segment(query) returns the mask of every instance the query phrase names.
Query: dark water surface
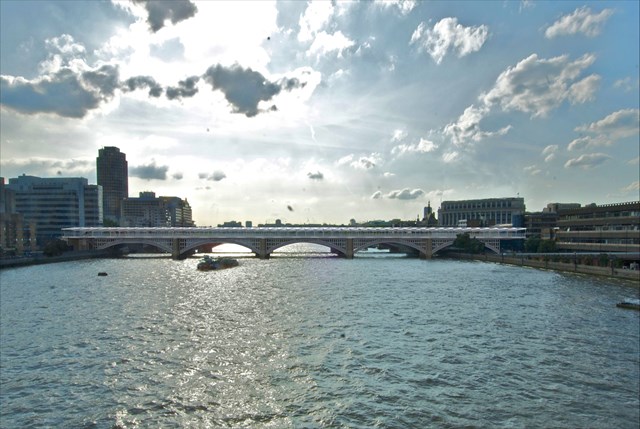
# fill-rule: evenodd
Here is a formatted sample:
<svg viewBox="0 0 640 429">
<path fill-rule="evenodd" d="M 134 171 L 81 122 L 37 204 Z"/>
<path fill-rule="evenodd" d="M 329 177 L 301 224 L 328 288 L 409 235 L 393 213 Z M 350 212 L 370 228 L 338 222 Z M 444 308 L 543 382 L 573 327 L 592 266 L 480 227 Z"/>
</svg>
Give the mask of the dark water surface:
<svg viewBox="0 0 640 429">
<path fill-rule="evenodd" d="M 216 272 L 198 272 L 196 258 L 183 261 L 138 257 L 72 262 L 3 270 L 0 274 L 0 427 L 5 428 L 57 427 L 72 428 L 205 428 L 209 427 L 292 428 L 339 427 L 362 428 L 449 428 L 468 427 L 639 428 L 640 331 L 639 312 L 615 308 L 616 301 L 639 295 L 636 287 L 611 281 L 487 263 L 366 256 L 351 260 L 294 254 L 265 260 L 242 258 L 240 267 Z M 97 277 L 98 271 L 107 271 L 108 277 Z"/>
</svg>

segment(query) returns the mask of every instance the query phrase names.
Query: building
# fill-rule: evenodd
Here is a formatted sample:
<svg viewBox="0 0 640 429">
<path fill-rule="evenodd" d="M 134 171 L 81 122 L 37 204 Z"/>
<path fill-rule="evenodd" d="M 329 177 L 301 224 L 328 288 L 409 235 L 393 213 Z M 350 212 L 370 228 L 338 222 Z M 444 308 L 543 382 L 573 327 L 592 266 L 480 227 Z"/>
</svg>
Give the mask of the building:
<svg viewBox="0 0 640 429">
<path fill-rule="evenodd" d="M 420 224 L 424 226 L 430 227 L 434 227 L 438 225 L 438 222 L 432 209 L 430 205 L 430 200 L 427 205 L 428 206 L 424 207 L 423 218 Z"/>
<path fill-rule="evenodd" d="M 558 216 L 556 238 L 556 247 L 561 250 L 574 251 L 609 252 L 640 252 L 640 201 L 602 205 L 591 204 L 583 207 L 559 209 Z"/>
<path fill-rule="evenodd" d="M 27 225 L 35 237 L 36 244 L 41 246 L 53 239 L 60 237 L 62 228 L 71 227 L 95 227 L 103 225 L 102 189 L 99 185 L 89 185 L 86 178 L 43 178 L 32 176 L 23 175 L 16 178 L 11 178 L 6 188 L 14 193 L 15 203 L 15 211 L 24 217 L 23 231 Z"/>
<path fill-rule="evenodd" d="M 577 203 L 550 203 L 540 212 L 526 213 L 525 218 L 526 236 L 540 238 L 546 240 L 551 240 L 555 238 L 555 231 L 557 226 L 558 216 L 558 212 L 562 210 L 578 208 L 582 206 Z"/>
<path fill-rule="evenodd" d="M 23 228 L 24 220 L 22 215 L 16 212 L 15 203 L 15 192 L 5 186 L 5 179 L 0 176 L 0 252 L 2 255 L 7 254 L 22 254 L 24 249 L 24 243 Z M 35 239 L 32 245 L 35 246 Z"/>
<path fill-rule="evenodd" d="M 183 200 L 177 197 L 156 197 L 154 192 L 141 192 L 138 198 L 125 198 L 122 202 L 121 225 L 127 227 L 190 227 L 195 225 L 192 219 L 192 210 L 187 200 Z"/>
<path fill-rule="evenodd" d="M 104 219 L 112 223 L 119 224 L 120 221 L 122 200 L 128 197 L 128 165 L 125 154 L 121 152 L 118 147 L 104 147 L 99 150 L 99 154 L 96 159 L 97 175 L 97 185 L 102 186 L 103 200 L 103 207 Z"/>
<path fill-rule="evenodd" d="M 498 198 L 452 201 L 443 201 L 438 211 L 438 220 L 439 226 L 450 227 L 455 227 L 459 225 L 465 225 L 471 227 L 489 227 L 497 225 L 508 225 L 516 227 L 523 227 L 525 208 L 524 198 L 516 197 L 510 197 L 506 198 Z"/>
</svg>

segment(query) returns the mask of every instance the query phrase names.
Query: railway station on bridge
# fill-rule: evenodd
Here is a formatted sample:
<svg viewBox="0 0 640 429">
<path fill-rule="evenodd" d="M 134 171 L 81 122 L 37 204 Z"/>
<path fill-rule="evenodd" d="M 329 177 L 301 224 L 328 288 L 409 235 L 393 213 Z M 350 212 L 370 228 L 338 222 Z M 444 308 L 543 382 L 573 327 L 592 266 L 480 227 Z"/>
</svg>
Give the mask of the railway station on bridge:
<svg viewBox="0 0 640 429">
<path fill-rule="evenodd" d="M 308 243 L 322 245 L 330 248 L 331 252 L 348 259 L 353 258 L 355 253 L 372 247 L 387 246 L 408 253 L 417 254 L 420 258 L 429 259 L 439 251 L 452 245 L 459 234 L 467 234 L 483 243 L 485 247 L 498 254 L 506 243 L 525 239 L 525 228 L 508 227 L 504 228 L 439 228 L 419 227 L 397 228 L 337 227 L 271 227 L 243 228 L 229 227 L 157 228 L 80 227 L 63 229 L 63 238 L 77 250 L 101 250 L 118 246 L 141 244 L 153 246 L 164 252 L 171 254 L 173 259 L 181 259 L 189 256 L 199 249 L 211 248 L 221 244 L 236 244 L 247 248 L 261 259 L 267 259 L 277 249 L 294 243 Z"/>
</svg>

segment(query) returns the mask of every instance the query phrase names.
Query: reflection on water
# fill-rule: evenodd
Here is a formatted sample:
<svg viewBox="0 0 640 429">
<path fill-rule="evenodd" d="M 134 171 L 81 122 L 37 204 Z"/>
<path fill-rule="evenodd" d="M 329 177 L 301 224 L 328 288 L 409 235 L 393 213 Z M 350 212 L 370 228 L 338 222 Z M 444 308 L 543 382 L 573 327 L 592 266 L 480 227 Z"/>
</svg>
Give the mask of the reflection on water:
<svg viewBox="0 0 640 429">
<path fill-rule="evenodd" d="M 334 258 L 323 249 L 290 246 L 285 254 L 264 261 L 245 255 L 237 268 L 212 272 L 196 271 L 197 257 L 178 262 L 163 258 L 131 258 L 82 261 L 1 271 L 0 426 L 5 427 L 413 427 L 638 427 L 639 313 L 615 308 L 616 301 L 638 294 L 638 288 L 598 279 L 483 263 L 412 259 L 365 253 L 352 260 Z M 109 273 L 107 277 L 96 277 L 99 270 Z"/>
</svg>

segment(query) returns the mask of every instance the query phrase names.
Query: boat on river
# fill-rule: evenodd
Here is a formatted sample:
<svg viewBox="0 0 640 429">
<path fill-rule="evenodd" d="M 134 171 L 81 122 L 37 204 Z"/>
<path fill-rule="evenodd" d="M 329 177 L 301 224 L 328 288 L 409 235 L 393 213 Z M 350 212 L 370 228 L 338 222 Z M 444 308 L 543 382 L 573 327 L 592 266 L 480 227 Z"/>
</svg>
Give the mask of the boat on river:
<svg viewBox="0 0 640 429">
<path fill-rule="evenodd" d="M 631 309 L 640 310 L 640 299 L 626 299 L 616 304 L 616 307 L 620 308 Z"/>
<path fill-rule="evenodd" d="M 214 258 L 206 254 L 202 259 L 197 265 L 197 269 L 201 271 L 207 271 L 223 269 L 235 267 L 239 265 L 239 262 L 235 259 L 227 257 Z"/>
</svg>

